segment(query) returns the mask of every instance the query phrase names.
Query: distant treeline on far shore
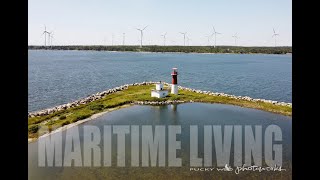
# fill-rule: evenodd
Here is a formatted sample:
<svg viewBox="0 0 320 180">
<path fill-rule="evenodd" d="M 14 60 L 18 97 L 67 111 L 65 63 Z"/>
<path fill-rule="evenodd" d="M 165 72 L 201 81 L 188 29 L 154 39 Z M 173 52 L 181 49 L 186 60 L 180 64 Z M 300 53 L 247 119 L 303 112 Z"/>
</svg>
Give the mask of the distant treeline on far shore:
<svg viewBox="0 0 320 180">
<path fill-rule="evenodd" d="M 231 46 L 219 46 L 215 47 L 211 46 L 158 46 L 152 45 L 140 47 L 138 46 L 114 46 L 92 45 L 73 45 L 69 46 L 28 46 L 28 50 L 37 50 L 41 49 L 54 50 L 84 50 L 107 51 L 119 51 L 142 52 L 172 52 L 195 53 L 228 53 L 251 54 L 258 53 L 265 54 L 283 54 L 292 53 L 292 47 L 284 46 L 286 47 L 253 47 Z"/>
</svg>

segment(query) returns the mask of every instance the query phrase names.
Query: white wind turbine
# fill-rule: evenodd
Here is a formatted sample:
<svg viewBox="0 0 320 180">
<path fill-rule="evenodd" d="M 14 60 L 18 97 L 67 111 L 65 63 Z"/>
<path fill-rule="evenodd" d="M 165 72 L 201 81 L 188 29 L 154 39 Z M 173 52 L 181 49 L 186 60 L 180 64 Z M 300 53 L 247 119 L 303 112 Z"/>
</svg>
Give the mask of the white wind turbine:
<svg viewBox="0 0 320 180">
<path fill-rule="evenodd" d="M 44 24 L 45 30 L 44 29 L 43 34 L 45 35 L 45 39 L 44 43 L 45 41 L 44 46 L 46 46 L 46 41 L 47 37 L 46 39 L 46 34 L 51 34 L 46 30 L 46 26 Z"/>
<path fill-rule="evenodd" d="M 185 45 L 185 39 L 187 32 L 180 32 L 180 34 L 183 34 L 184 38 L 184 47 Z"/>
<path fill-rule="evenodd" d="M 207 38 L 207 44 L 209 47 L 210 43 L 210 39 L 211 35 L 204 36 Z"/>
<path fill-rule="evenodd" d="M 114 34 L 112 32 L 112 47 L 114 44 Z"/>
<path fill-rule="evenodd" d="M 239 38 L 236 32 L 235 35 L 231 36 L 235 39 L 235 46 L 237 46 L 237 39 Z"/>
<path fill-rule="evenodd" d="M 193 39 L 190 39 L 187 35 L 187 46 L 189 46 L 189 41 Z"/>
<path fill-rule="evenodd" d="M 165 34 L 161 35 L 163 37 L 164 41 L 164 47 L 166 44 L 166 37 L 167 31 Z"/>
<path fill-rule="evenodd" d="M 48 36 L 47 45 L 50 46 L 50 40 L 51 32 L 48 32 Z"/>
<path fill-rule="evenodd" d="M 140 30 L 140 37 L 141 35 L 140 40 L 140 48 L 142 48 L 143 35 L 143 31 L 148 27 L 148 25 L 146 26 L 142 29 L 136 28 L 139 32 Z"/>
<path fill-rule="evenodd" d="M 279 34 L 275 32 L 274 27 L 273 30 L 274 33 L 272 37 L 274 37 L 275 41 L 275 48 L 276 46 L 276 36 L 279 36 Z"/>
<path fill-rule="evenodd" d="M 49 34 L 49 44 L 52 48 L 52 43 L 53 35 L 54 35 L 52 30 Z"/>
<path fill-rule="evenodd" d="M 125 44 L 125 33 L 123 33 L 123 47 Z"/>
<path fill-rule="evenodd" d="M 103 40 L 103 45 L 106 46 L 106 41 L 107 41 L 105 36 Z"/>
<path fill-rule="evenodd" d="M 213 31 L 212 35 L 214 35 L 214 39 L 215 43 L 214 41 L 215 45 L 214 43 L 214 49 L 216 46 L 216 35 L 218 34 L 222 34 L 218 32 L 217 33 L 214 27 L 213 25 Z"/>
</svg>

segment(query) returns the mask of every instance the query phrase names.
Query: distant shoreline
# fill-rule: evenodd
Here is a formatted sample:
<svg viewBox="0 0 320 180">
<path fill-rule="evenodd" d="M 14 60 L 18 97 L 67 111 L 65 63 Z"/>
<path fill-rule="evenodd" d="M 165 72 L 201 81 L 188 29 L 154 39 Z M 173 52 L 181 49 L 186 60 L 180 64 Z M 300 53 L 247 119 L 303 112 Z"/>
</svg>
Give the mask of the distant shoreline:
<svg viewBox="0 0 320 180">
<path fill-rule="evenodd" d="M 192 52 L 188 53 L 182 52 L 155 52 L 139 51 L 141 52 L 134 51 L 97 51 L 99 52 L 104 52 L 121 53 L 133 53 L 150 54 L 154 54 L 152 53 L 159 54 L 200 54 L 217 55 L 227 54 L 232 55 L 241 55 L 241 53 L 202 53 Z M 51 51 L 49 50 L 54 51 L 92 51 L 96 52 L 97 50 L 68 50 L 46 49 L 29 49 L 27 50 L 34 51 L 46 50 Z M 257 53 L 242 53 L 242 55 L 280 55 L 278 56 L 287 55 L 292 55 L 292 53 L 280 54 L 275 54 Z"/>
<path fill-rule="evenodd" d="M 145 46 L 141 48 L 138 46 L 54 46 L 50 47 L 40 46 L 28 46 L 28 50 L 68 50 L 91 51 L 96 51 L 119 52 L 125 52 L 148 53 L 170 53 L 193 54 L 270 54 L 281 55 L 292 54 L 292 47 L 247 47 L 225 46 L 221 46 L 214 48 L 210 46 Z"/>
</svg>

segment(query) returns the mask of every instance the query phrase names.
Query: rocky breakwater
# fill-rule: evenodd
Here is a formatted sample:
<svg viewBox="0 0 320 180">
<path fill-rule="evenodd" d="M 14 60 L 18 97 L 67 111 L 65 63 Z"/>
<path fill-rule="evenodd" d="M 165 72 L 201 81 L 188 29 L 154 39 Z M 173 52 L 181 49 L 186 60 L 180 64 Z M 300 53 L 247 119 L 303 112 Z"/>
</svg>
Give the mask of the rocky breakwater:
<svg viewBox="0 0 320 180">
<path fill-rule="evenodd" d="M 150 85 L 155 84 L 160 82 L 156 82 L 148 81 L 150 82 L 146 82 L 127 84 L 94 94 L 67 104 L 59 105 L 52 108 L 50 108 L 34 112 L 29 112 L 28 115 L 29 119 L 30 117 L 43 116 L 48 115 L 59 111 L 68 109 L 74 107 L 80 106 L 80 105 L 89 103 L 93 101 L 101 99 L 107 95 L 120 91 L 127 89 L 128 89 L 129 86 L 135 86 Z M 238 96 L 208 91 L 204 91 L 185 87 L 179 86 L 178 87 L 179 89 L 197 93 L 209 95 L 214 96 L 222 96 L 236 99 L 249 101 L 256 102 L 261 102 L 270 103 L 275 105 L 286 106 L 292 107 L 292 103 L 288 103 L 269 100 L 261 99 L 256 99 L 246 96 Z M 160 105 L 175 104 L 187 102 L 192 102 L 194 101 L 169 100 L 167 101 L 141 101 L 133 102 L 134 104 L 145 105 Z M 165 82 L 161 82 L 165 85 L 170 87 L 171 84 Z"/>
<path fill-rule="evenodd" d="M 129 86 L 134 86 L 149 85 L 157 83 L 159 83 L 160 82 L 155 82 L 149 81 L 151 82 L 147 82 L 137 83 L 127 84 L 100 92 L 90 95 L 86 97 L 67 104 L 60 105 L 50 108 L 38 111 L 33 112 L 29 112 L 28 115 L 29 119 L 30 117 L 43 116 L 48 115 L 59 111 L 68 109 L 74 107 L 81 106 L 79 105 L 85 104 L 101 99 L 105 96 L 113 93 L 127 89 L 128 89 Z"/>
<path fill-rule="evenodd" d="M 184 90 L 197 93 L 209 95 L 214 96 L 222 96 L 236 99 L 249 101 L 254 102 L 261 102 L 270 103 L 276 105 L 292 107 L 292 103 L 280 102 L 271 100 L 261 99 L 256 99 L 246 96 L 238 96 L 222 93 L 208 91 L 204 91 L 190 88 L 179 86 L 177 87 L 181 90 Z"/>
<path fill-rule="evenodd" d="M 167 101 L 139 101 L 133 102 L 133 104 L 138 105 L 163 105 L 178 104 L 188 102 L 190 101 L 174 100 L 169 100 Z"/>
</svg>

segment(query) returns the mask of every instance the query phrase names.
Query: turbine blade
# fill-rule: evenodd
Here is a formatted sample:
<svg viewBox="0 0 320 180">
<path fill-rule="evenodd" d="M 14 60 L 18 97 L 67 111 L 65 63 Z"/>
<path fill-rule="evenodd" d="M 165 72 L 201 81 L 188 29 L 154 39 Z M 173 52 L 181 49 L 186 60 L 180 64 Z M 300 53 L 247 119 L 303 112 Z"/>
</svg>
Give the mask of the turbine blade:
<svg viewBox="0 0 320 180">
<path fill-rule="evenodd" d="M 147 28 L 148 26 L 148 25 L 144 27 L 143 30 Z"/>
</svg>

